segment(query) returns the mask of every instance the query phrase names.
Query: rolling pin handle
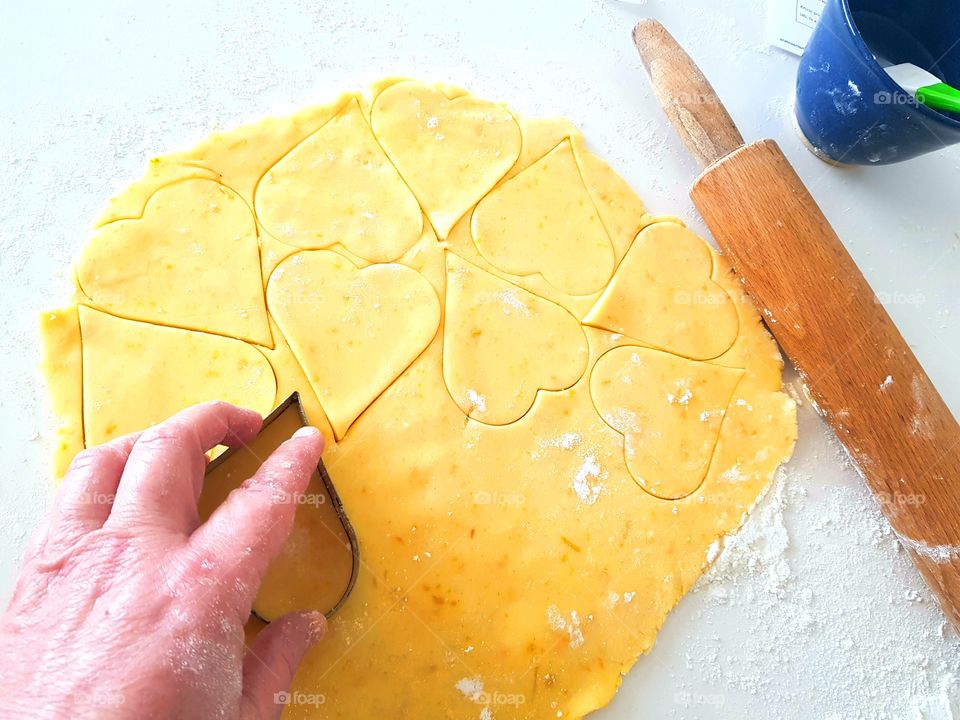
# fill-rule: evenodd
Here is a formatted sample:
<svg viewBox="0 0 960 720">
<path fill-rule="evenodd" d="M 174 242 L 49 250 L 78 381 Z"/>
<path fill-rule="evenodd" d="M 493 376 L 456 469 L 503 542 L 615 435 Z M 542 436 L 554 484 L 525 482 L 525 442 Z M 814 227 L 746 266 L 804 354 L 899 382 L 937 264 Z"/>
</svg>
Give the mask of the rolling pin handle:
<svg viewBox="0 0 960 720">
<path fill-rule="evenodd" d="M 643 18 L 635 27 L 632 34 L 633 40 L 649 76 L 656 95 L 668 118 L 687 147 L 702 168 L 707 167 L 744 145 L 744 139 L 705 76 L 672 36 L 657 20 Z"/>
</svg>

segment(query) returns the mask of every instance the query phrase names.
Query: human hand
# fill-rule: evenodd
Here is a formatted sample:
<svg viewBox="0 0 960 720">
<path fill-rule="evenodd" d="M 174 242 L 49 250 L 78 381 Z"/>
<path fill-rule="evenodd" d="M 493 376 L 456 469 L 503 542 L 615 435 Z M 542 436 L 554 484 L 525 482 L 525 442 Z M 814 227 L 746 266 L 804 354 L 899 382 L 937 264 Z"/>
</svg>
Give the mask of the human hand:
<svg viewBox="0 0 960 720">
<path fill-rule="evenodd" d="M 274 695 L 286 690 L 304 653 L 323 636 L 327 625 L 321 613 L 292 613 L 274 621 L 261 632 L 245 657 L 244 626 L 265 571 L 291 532 L 296 508 L 291 499 L 304 491 L 323 451 L 323 438 L 315 428 L 302 428 L 267 459 L 256 474 L 233 493 L 202 526 L 197 511 L 208 451 L 219 444 L 238 445 L 254 439 L 263 421 L 257 413 L 221 402 L 194 406 L 145 431 L 81 452 L 73 461 L 45 523 L 26 550 L 11 601 L 0 622 L 0 718 L 104 718 L 117 719 L 178 718 L 261 720 L 278 718 L 283 706 L 274 702 Z"/>
</svg>

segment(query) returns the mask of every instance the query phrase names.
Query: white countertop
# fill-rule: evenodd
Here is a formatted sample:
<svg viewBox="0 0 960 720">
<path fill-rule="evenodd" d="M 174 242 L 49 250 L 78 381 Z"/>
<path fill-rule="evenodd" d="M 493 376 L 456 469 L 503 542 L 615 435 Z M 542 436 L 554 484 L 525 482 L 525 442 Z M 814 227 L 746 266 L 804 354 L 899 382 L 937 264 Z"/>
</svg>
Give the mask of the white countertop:
<svg viewBox="0 0 960 720">
<path fill-rule="evenodd" d="M 608 0 L 501 1 L 371 0 L 331 9 L 332 1 L 268 2 L 82 3 L 61 14 L 48 0 L 35 0 L 0 9 L 0 169 L 0 276 L 3 314 L 0 386 L 0 453 L 7 471 L 0 485 L 0 595 L 9 595 L 20 549 L 49 500 L 47 423 L 37 371 L 36 312 L 68 299 L 71 263 L 96 213 L 113 193 L 139 176 L 151 156 L 193 145 L 211 130 L 298 108 L 385 75 L 406 75 L 463 85 L 485 97 L 505 100 L 521 114 L 565 115 L 581 125 L 591 145 L 631 182 L 654 213 L 678 215 L 700 232 L 706 232 L 686 193 L 697 170 L 659 111 L 630 42 L 629 29 L 641 14 L 660 18 L 702 66 L 747 138 L 777 138 L 864 271 L 956 415 L 960 413 L 960 213 L 957 208 L 960 146 L 901 165 L 860 169 L 831 169 L 803 149 L 789 119 L 796 58 L 763 45 L 764 3 L 760 0 L 651 0 L 634 5 Z M 804 404 L 796 458 L 712 572 L 669 618 L 654 650 L 629 674 L 611 707 L 595 715 L 600 720 L 743 717 L 805 719 L 960 718 L 960 642 L 944 625 L 926 590 L 822 421 Z"/>
</svg>

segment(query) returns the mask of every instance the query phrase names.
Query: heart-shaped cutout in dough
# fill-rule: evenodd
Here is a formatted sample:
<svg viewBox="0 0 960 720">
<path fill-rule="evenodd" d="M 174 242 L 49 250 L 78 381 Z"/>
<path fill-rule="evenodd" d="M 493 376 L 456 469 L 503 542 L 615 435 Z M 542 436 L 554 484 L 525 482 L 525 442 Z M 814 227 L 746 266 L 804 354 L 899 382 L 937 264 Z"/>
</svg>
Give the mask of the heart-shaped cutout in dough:
<svg viewBox="0 0 960 720">
<path fill-rule="evenodd" d="M 321 249 L 340 243 L 351 252 L 371 262 L 389 262 L 399 257 L 418 240 L 422 229 L 422 213 L 416 200 L 378 143 L 355 98 L 323 126 L 292 149 L 270 168 L 257 185 L 255 200 L 256 213 L 265 229 L 278 240 L 303 249 Z"/>
<path fill-rule="evenodd" d="M 511 112 L 502 105 L 465 95 L 451 99 L 439 89 L 417 82 L 405 81 L 389 86 L 376 97 L 371 112 L 371 123 L 377 138 L 417 198 L 441 239 L 445 239 L 453 225 L 504 176 L 517 160 L 521 145 L 520 128 Z"/>
<path fill-rule="evenodd" d="M 81 338 L 84 427 L 86 447 L 91 447 L 123 434 L 143 429 L 187 407 L 204 401 L 221 400 L 253 409 L 265 415 L 273 408 L 276 395 L 275 375 L 264 354 L 254 346 L 236 339 L 205 333 L 124 319 L 82 305 L 78 307 Z"/>
<path fill-rule="evenodd" d="M 77 280 L 83 293 L 99 308 L 133 319 L 234 337 L 273 347 L 263 293 L 256 225 L 251 210 L 236 192 L 212 180 L 196 178 L 178 181 L 160 188 L 149 198 L 139 219 L 116 220 L 100 227 L 84 249 L 77 266 Z"/>
<path fill-rule="evenodd" d="M 270 277 L 267 288 L 268 306 L 317 395 L 338 440 L 343 437 L 352 423 L 412 362 L 432 340 L 439 326 L 441 311 L 437 294 L 429 282 L 415 270 L 400 264 L 371 265 L 361 269 L 337 252 L 319 250 L 298 252 L 283 260 Z"/>
<path fill-rule="evenodd" d="M 563 141 L 545 156 L 502 184 L 478 203 L 471 220 L 471 231 L 477 249 L 488 262 L 510 274 L 524 276 L 537 273 L 559 290 L 574 295 L 585 295 L 600 290 L 609 280 L 615 267 L 615 255 L 612 243 L 585 185 L 569 139 Z"/>
<path fill-rule="evenodd" d="M 708 471 L 726 410 L 744 371 L 681 358 L 658 350 L 636 346 L 619 346 L 602 355 L 594 366 L 590 379 L 590 390 L 596 408 L 605 422 L 624 436 L 624 454 L 629 471 L 638 484 L 655 497 L 677 499 L 688 496 L 699 488 Z"/>
<path fill-rule="evenodd" d="M 458 406 L 471 418 L 491 425 L 504 425 L 519 419 L 530 409 L 539 390 L 563 390 L 575 384 L 585 372 L 588 356 L 586 337 L 578 320 L 564 308 L 510 283 L 452 254 L 447 252 L 447 282 L 444 328 L 443 374 L 447 387 Z"/>
<path fill-rule="evenodd" d="M 623 334 L 642 342 L 691 359 L 706 360 L 718 357 L 731 347 L 739 333 L 739 320 L 735 305 L 725 290 L 712 280 L 713 255 L 706 243 L 690 230 L 674 222 L 658 222 L 641 230 L 619 266 L 611 282 L 584 320 L 585 324 Z"/>
</svg>

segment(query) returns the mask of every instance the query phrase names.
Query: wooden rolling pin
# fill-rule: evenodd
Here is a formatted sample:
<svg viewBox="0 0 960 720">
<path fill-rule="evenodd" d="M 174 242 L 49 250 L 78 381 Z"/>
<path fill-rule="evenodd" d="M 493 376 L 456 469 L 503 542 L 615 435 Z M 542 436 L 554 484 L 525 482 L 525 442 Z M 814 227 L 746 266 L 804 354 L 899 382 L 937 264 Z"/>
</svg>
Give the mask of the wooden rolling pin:
<svg viewBox="0 0 960 720">
<path fill-rule="evenodd" d="M 769 139 L 747 145 L 701 71 L 659 22 L 644 19 L 634 28 L 633 39 L 668 118 L 704 170 L 691 188 L 691 197 L 756 304 L 763 310 L 768 326 L 799 371 L 817 407 L 843 443 L 954 628 L 960 631 L 960 427 L 848 252 L 777 144 Z"/>
</svg>

